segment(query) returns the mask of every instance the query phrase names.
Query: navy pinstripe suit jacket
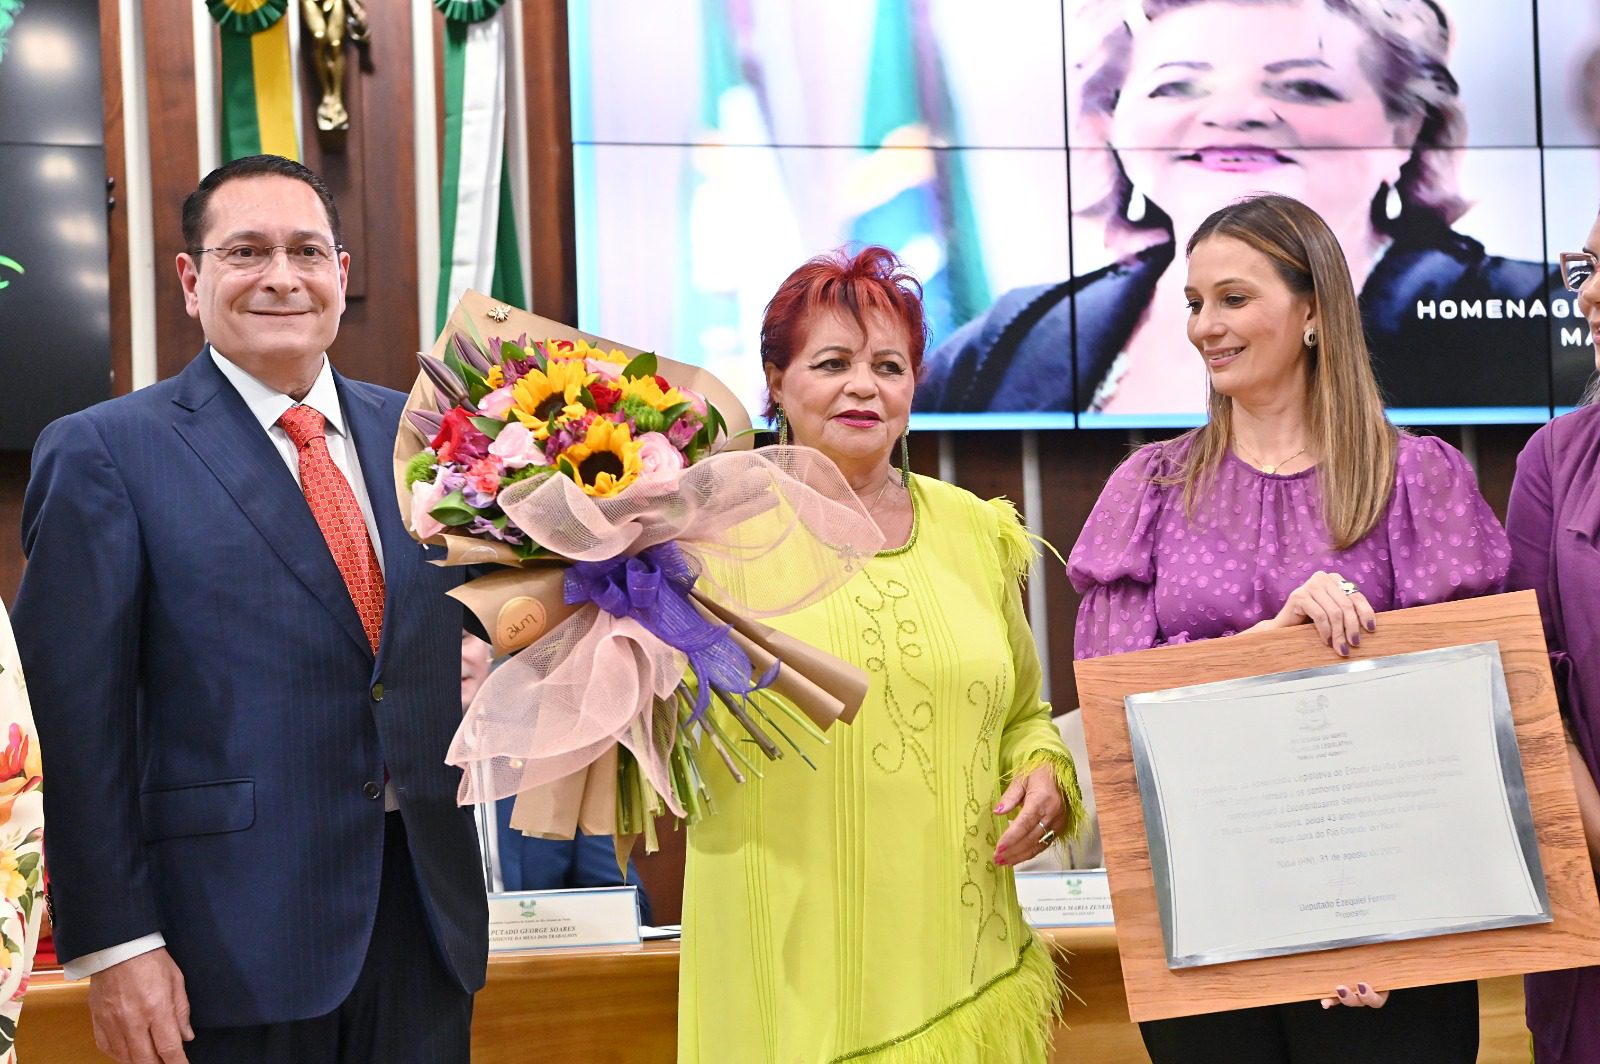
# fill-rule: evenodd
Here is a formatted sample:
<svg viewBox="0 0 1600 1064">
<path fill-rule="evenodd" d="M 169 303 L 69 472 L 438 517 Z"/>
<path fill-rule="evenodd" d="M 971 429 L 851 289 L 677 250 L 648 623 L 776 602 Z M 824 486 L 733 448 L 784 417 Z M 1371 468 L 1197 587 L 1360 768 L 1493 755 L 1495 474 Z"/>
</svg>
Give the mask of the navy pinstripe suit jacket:
<svg viewBox="0 0 1600 1064">
<path fill-rule="evenodd" d="M 486 960 L 486 903 L 473 821 L 455 802 L 460 773 L 442 761 L 458 722 L 460 607 L 444 596 L 461 571 L 432 566 L 403 528 L 394 502 L 391 454 L 404 398 L 393 390 L 336 378 L 383 543 L 388 599 L 376 661 L 333 559 L 290 471 L 236 392 L 204 351 L 177 377 L 63 418 L 39 436 L 24 504 L 23 535 L 28 562 L 13 618 L 40 734 L 57 947 L 66 960 L 159 931 L 184 974 L 196 1026 L 274 1023 L 326 1014 L 346 998 L 361 967 L 377 903 L 386 812 L 378 790 L 387 767 L 397 792 L 436 947 L 464 990 L 482 986 Z"/>
</svg>

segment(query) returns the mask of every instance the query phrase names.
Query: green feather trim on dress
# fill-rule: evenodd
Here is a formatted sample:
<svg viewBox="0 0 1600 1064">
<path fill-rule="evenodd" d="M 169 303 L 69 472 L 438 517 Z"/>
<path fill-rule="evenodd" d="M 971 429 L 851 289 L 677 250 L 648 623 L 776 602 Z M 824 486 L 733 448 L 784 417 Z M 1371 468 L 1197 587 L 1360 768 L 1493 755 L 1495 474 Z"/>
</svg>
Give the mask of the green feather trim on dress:
<svg viewBox="0 0 1600 1064">
<path fill-rule="evenodd" d="M 1060 1020 L 1064 985 L 1047 943 L 1030 934 L 1013 968 L 998 975 L 967 998 L 957 1002 L 916 1029 L 882 1043 L 835 1057 L 831 1063 L 854 1062 L 873 1064 L 1046 1064 L 1052 1040 L 1054 1024 Z"/>
<path fill-rule="evenodd" d="M 1017 766 L 1005 779 L 1006 783 L 1030 773 L 1039 768 L 1047 765 L 1053 768 L 1057 783 L 1065 800 L 1067 820 L 1066 828 L 1055 844 L 1063 847 L 1068 839 L 1076 838 L 1083 828 L 1086 820 L 1085 806 L 1074 760 L 1069 754 L 1059 751 L 1041 749 L 1025 755 Z"/>
<path fill-rule="evenodd" d="M 1028 576 L 1032 566 L 1042 555 L 1042 548 L 1047 549 L 1065 566 L 1065 562 L 1052 544 L 1027 528 L 1015 506 L 1008 498 L 1002 496 L 987 500 L 987 504 L 994 510 L 997 517 L 1000 561 L 1003 568 L 1021 581 Z"/>
</svg>

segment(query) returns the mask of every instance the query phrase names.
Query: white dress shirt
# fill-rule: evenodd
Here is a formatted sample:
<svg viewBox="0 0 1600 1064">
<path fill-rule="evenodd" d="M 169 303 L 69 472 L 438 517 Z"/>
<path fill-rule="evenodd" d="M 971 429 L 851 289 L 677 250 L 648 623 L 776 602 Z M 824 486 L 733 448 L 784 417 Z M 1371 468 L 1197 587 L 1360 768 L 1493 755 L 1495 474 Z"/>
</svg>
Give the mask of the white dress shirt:
<svg viewBox="0 0 1600 1064">
<path fill-rule="evenodd" d="M 326 441 L 330 457 L 349 483 L 364 518 L 381 571 L 383 564 L 383 548 L 353 439 L 348 430 L 330 365 L 325 354 L 316 380 L 300 404 L 246 372 L 213 347 L 208 350 L 217 367 L 236 390 L 276 448 L 299 485 L 299 460 L 296 446 L 277 421 L 286 410 L 296 405 L 310 406 L 324 417 Z M 82 979 L 147 952 L 164 947 L 164 937 L 158 932 L 121 944 L 85 954 L 64 964 L 64 975 L 69 979 Z M 385 808 L 391 812 L 399 808 L 391 782 L 385 786 Z"/>
</svg>

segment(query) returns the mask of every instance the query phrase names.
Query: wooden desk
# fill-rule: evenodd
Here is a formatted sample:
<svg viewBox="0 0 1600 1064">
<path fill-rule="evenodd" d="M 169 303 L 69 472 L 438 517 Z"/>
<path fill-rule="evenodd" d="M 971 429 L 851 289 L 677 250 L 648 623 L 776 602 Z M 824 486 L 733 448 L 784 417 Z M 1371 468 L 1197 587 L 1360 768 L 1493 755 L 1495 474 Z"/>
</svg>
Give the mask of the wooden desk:
<svg viewBox="0 0 1600 1064">
<path fill-rule="evenodd" d="M 670 1064 L 675 1056 L 678 943 L 651 943 L 640 949 L 565 950 L 492 955 L 488 983 L 476 1001 L 472 1064 L 522 1064 L 531 1058 L 546 1062 L 582 1061 L 597 1064 Z M 1149 1064 L 1136 1028 L 1128 1021 L 1114 934 L 1111 928 L 1055 930 L 1046 934 L 1066 956 L 1062 959 L 1073 994 L 1064 1005 L 1066 1028 L 1057 1031 L 1053 1064 Z M 38 973 L 31 983 L 19 1027 L 20 1064 L 85 1064 L 102 1059 L 94 1048 L 86 1004 L 87 982 L 64 982 L 58 972 Z M 1522 1018 L 1521 979 L 1510 977 L 1483 982 L 1481 1064 L 1529 1064 L 1528 1041 Z"/>
</svg>

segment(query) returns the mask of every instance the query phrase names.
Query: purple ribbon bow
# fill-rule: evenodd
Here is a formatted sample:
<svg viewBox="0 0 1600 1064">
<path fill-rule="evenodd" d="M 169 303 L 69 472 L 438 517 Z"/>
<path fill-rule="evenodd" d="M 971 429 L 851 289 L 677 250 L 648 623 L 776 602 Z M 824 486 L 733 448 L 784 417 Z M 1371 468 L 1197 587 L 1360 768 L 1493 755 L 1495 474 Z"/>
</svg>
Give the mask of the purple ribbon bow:
<svg viewBox="0 0 1600 1064">
<path fill-rule="evenodd" d="M 744 697 L 773 683 L 780 664 L 776 662 L 760 677 L 752 678 L 753 662 L 730 636 L 730 626 L 711 622 L 694 605 L 689 595 L 698 575 L 676 543 L 666 542 L 643 550 L 638 554 L 591 562 L 577 561 L 565 573 L 563 594 L 566 604 L 592 602 L 612 616 L 631 618 L 668 645 L 684 654 L 698 682 L 691 720 L 699 718 L 708 707 L 713 690 L 724 695 Z"/>
</svg>

